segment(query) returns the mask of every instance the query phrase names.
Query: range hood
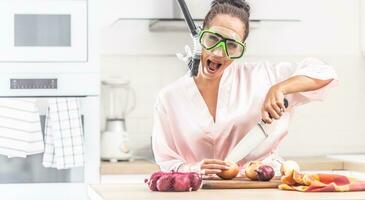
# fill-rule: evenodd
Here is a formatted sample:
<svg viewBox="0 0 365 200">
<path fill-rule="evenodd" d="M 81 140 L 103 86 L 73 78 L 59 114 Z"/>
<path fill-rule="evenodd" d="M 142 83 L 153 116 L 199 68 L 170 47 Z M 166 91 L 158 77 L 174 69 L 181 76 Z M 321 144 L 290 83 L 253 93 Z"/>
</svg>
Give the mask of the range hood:
<svg viewBox="0 0 365 200">
<path fill-rule="evenodd" d="M 184 21 L 184 18 L 181 12 L 178 4 L 176 0 L 147 0 L 135 1 L 105 0 L 109 7 L 106 11 L 109 16 L 114 15 L 113 20 L 114 24 L 124 20 L 150 20 L 149 27 L 151 31 L 187 31 L 187 27 Z M 264 21 L 283 21 L 296 22 L 300 21 L 299 10 L 300 12 L 300 4 L 302 0 L 247 0 L 251 7 L 251 14 L 250 21 L 258 23 Z M 212 0 L 186 0 L 186 3 L 194 20 L 198 25 L 201 24 L 205 16 L 209 11 Z M 253 22 L 253 28 L 256 26 Z M 143 3 L 143 9 L 141 6 Z"/>
</svg>

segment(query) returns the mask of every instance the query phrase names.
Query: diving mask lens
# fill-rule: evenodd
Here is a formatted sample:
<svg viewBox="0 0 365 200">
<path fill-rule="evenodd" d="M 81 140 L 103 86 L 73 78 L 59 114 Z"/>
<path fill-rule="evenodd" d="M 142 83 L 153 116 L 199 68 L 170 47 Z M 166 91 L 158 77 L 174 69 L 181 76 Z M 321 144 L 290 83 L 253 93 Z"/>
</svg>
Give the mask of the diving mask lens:
<svg viewBox="0 0 365 200">
<path fill-rule="evenodd" d="M 201 35 L 200 40 L 200 42 L 203 48 L 207 50 L 211 50 L 215 48 L 217 48 L 221 46 L 224 46 L 224 50 L 227 56 L 231 59 L 236 59 L 242 57 L 243 54 L 245 50 L 245 45 L 235 40 L 227 38 L 225 38 L 219 34 L 208 30 L 204 30 Z M 225 45 L 220 45 L 218 44 L 222 43 Z"/>
<path fill-rule="evenodd" d="M 208 32 L 204 32 L 202 35 L 201 40 L 201 44 L 205 49 L 209 50 L 215 47 L 219 44 L 219 42 L 223 40 L 224 39 L 214 33 Z"/>
<path fill-rule="evenodd" d="M 226 46 L 227 52 L 229 57 L 233 59 L 235 58 L 239 58 L 243 55 L 245 48 L 243 44 L 238 43 L 235 41 L 230 40 L 226 40 Z"/>
</svg>

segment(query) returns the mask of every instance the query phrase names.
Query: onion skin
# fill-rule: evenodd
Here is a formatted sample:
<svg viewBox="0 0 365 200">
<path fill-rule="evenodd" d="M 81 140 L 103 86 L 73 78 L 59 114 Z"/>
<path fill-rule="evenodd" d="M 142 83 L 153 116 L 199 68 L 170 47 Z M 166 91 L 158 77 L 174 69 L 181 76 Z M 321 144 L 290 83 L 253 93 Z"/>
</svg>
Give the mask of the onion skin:
<svg viewBox="0 0 365 200">
<path fill-rule="evenodd" d="M 281 180 L 282 183 L 289 185 L 295 185 L 296 183 L 297 182 L 293 179 L 292 175 L 283 175 L 280 180 Z"/>
<path fill-rule="evenodd" d="M 258 180 L 258 178 L 257 169 L 262 165 L 264 165 L 259 161 L 252 161 L 246 166 L 245 171 L 246 178 L 247 177 L 251 180 L 256 180 L 254 181 Z"/>
<path fill-rule="evenodd" d="M 299 172 L 300 171 L 300 167 L 299 167 L 298 163 L 292 160 L 288 160 L 284 162 L 281 166 L 280 171 L 282 176 L 286 176 L 292 174 L 294 170 L 295 171 Z"/>
<path fill-rule="evenodd" d="M 223 171 L 219 173 L 216 175 L 225 180 L 230 180 L 234 178 L 238 175 L 239 171 L 239 168 L 237 164 L 235 163 L 229 163 L 230 167 L 230 169 L 225 170 L 221 170 Z"/>
</svg>

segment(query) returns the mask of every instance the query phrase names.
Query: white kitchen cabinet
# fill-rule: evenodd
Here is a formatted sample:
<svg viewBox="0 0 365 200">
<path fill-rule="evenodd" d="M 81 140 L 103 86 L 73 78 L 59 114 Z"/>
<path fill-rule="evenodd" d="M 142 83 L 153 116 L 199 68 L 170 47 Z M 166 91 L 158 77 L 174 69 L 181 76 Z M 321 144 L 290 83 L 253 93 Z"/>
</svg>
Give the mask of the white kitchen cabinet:
<svg viewBox="0 0 365 200">
<path fill-rule="evenodd" d="M 168 8 L 172 8 L 174 0 L 141 0 L 137 1 L 115 0 L 104 0 L 101 7 L 102 25 L 105 26 L 112 24 L 116 21 L 121 18 L 126 19 L 126 18 L 131 19 L 140 19 L 161 18 L 170 18 L 173 14 L 173 10 Z"/>
<path fill-rule="evenodd" d="M 47 183 L 41 183 L 37 184 L 0 184 L 1 199 L 12 200 L 27 200 L 31 199 L 44 200 L 50 200 L 48 199 L 57 200 L 63 200 L 67 199 L 74 200 L 74 199 L 81 200 L 89 200 L 88 195 L 88 188 L 86 184 L 80 183 L 67 183 L 69 184 L 61 183 L 55 183 L 51 184 Z"/>
<path fill-rule="evenodd" d="M 301 4 L 302 4 L 306 1 L 296 0 L 274 0 L 276 1 L 268 0 L 248 0 L 249 3 L 251 7 L 251 12 L 250 19 L 253 20 L 261 20 L 276 21 L 274 20 L 285 21 L 300 20 L 301 18 L 300 14 L 301 8 Z"/>
<path fill-rule="evenodd" d="M 178 5 L 177 0 L 146 0 L 132 1 L 110 0 L 104 0 L 101 8 L 102 10 L 102 20 L 104 25 L 112 24 L 119 19 L 183 19 L 183 16 Z M 300 4 L 304 2 L 300 0 L 278 0 L 274 1 L 268 0 L 247 0 L 251 6 L 251 19 L 256 20 L 300 20 L 299 12 L 301 7 Z M 209 11 L 212 0 L 196 1 L 198 0 L 185 0 L 191 14 L 194 19 L 203 19 L 208 12 Z"/>
<path fill-rule="evenodd" d="M 361 47 L 362 55 L 365 56 L 365 1 L 363 0 L 359 0 L 360 2 L 360 29 L 361 33 L 360 31 Z"/>
<path fill-rule="evenodd" d="M 43 199 L 36 197 L 42 195 L 42 190 L 47 194 L 53 195 L 58 194 L 48 187 L 37 183 L 73 184 L 70 182 L 78 182 L 78 185 L 83 186 L 87 183 L 98 183 L 100 162 L 99 149 L 99 124 L 94 122 L 99 122 L 99 93 L 100 85 L 98 35 L 98 15 L 99 1 L 72 0 L 0 0 L 0 18 L 3 22 L 0 30 L 0 90 L 1 98 L 20 98 L 24 97 L 35 98 L 40 98 L 44 101 L 49 97 L 79 97 L 83 118 L 85 162 L 84 167 L 67 170 L 53 170 L 44 168 L 42 164 L 42 154 L 35 155 L 28 158 L 18 160 L 14 162 L 13 158 L 1 157 L 0 186 L 1 199 L 12 199 L 6 197 L 6 192 L 21 196 L 28 196 L 28 199 Z M 34 194 L 35 190 L 27 190 L 35 186 L 39 192 L 38 196 L 30 196 L 26 194 Z M 58 36 L 63 37 L 65 32 L 69 32 L 67 39 L 57 40 Z M 56 199 L 82 199 L 77 197 L 73 198 L 70 192 L 71 198 L 61 198 L 59 193 Z M 80 192 L 81 188 L 69 186 L 76 193 Z M 30 39 L 26 37 L 30 30 L 34 33 Z M 24 32 L 14 33 L 17 28 L 21 28 Z M 61 185 L 53 189 L 67 189 Z M 22 191 L 22 194 L 17 194 L 13 191 Z M 25 171 L 21 166 L 27 166 Z"/>
<path fill-rule="evenodd" d="M 119 55 L 165 55 L 174 56 L 176 52 L 182 52 L 184 45 L 191 43 L 191 39 L 187 31 L 187 26 L 184 21 L 179 7 L 176 0 L 143 0 L 137 1 L 115 0 L 104 0 L 101 7 L 102 42 L 102 54 Z M 271 24 L 271 21 L 279 20 L 286 21 L 301 20 L 301 5 L 304 3 L 299 0 L 278 0 L 274 3 L 269 0 L 247 0 L 251 5 L 252 12 L 251 17 L 252 20 L 268 20 L 264 23 L 251 23 L 251 28 L 258 28 L 263 31 L 265 24 Z M 196 0 L 185 0 L 193 18 L 202 20 L 209 10 L 212 0 L 206 0 L 202 1 Z M 282 38 L 293 38 L 296 33 L 286 31 L 288 26 L 296 26 L 300 23 L 284 22 L 280 22 L 276 27 L 269 30 L 275 29 Z M 151 19 L 170 19 L 171 21 L 167 22 L 165 21 L 156 23 Z M 176 31 L 183 28 L 186 28 L 186 32 Z M 152 20 L 155 28 L 150 28 Z M 275 52 L 279 52 L 275 43 Z M 267 45 L 263 45 L 263 50 L 267 49 Z M 254 52 L 262 52 L 261 48 Z M 180 21 L 174 21 L 171 19 L 180 19 Z M 258 34 L 258 41 L 262 40 Z M 283 46 L 282 41 L 280 41 L 280 46 Z M 265 34 L 262 38 L 268 38 Z M 287 47 L 281 47 L 286 51 Z M 282 32 L 287 35 L 283 36 Z M 276 35 L 271 37 L 276 38 Z"/>
<path fill-rule="evenodd" d="M 2 0 L 0 3 L 0 17 L 1 21 L 0 42 L 0 62 L 87 62 L 87 47 L 88 29 L 87 25 L 88 17 L 87 6 L 87 1 L 77 1 L 59 0 L 55 1 L 49 0 L 36 0 L 32 1 L 24 0 Z"/>
<path fill-rule="evenodd" d="M 299 20 L 300 16 L 298 11 L 300 11 L 300 3 L 304 3 L 299 0 L 278 0 L 274 1 L 270 0 L 247 0 L 251 8 L 250 19 L 253 20 L 278 20 L 282 21 L 291 20 Z M 204 19 L 205 15 L 209 12 L 211 5 L 212 0 L 197 1 L 195 0 L 185 0 L 191 14 L 193 18 L 200 19 Z M 183 18 L 183 15 L 181 13 L 177 4 L 173 4 L 176 6 L 173 8 L 177 11 L 173 17 L 178 18 Z M 171 1 L 177 2 L 176 0 Z"/>
</svg>

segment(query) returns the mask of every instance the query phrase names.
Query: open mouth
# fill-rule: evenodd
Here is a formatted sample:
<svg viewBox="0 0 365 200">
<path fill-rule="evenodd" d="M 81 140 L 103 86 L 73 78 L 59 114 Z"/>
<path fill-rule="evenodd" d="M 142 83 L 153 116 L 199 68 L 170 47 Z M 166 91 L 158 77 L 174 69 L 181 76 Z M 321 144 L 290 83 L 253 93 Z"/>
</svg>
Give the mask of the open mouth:
<svg viewBox="0 0 365 200">
<path fill-rule="evenodd" d="M 207 62 L 206 64 L 208 73 L 213 74 L 219 70 L 219 69 L 222 65 L 222 63 L 208 59 L 207 58 Z"/>
</svg>

